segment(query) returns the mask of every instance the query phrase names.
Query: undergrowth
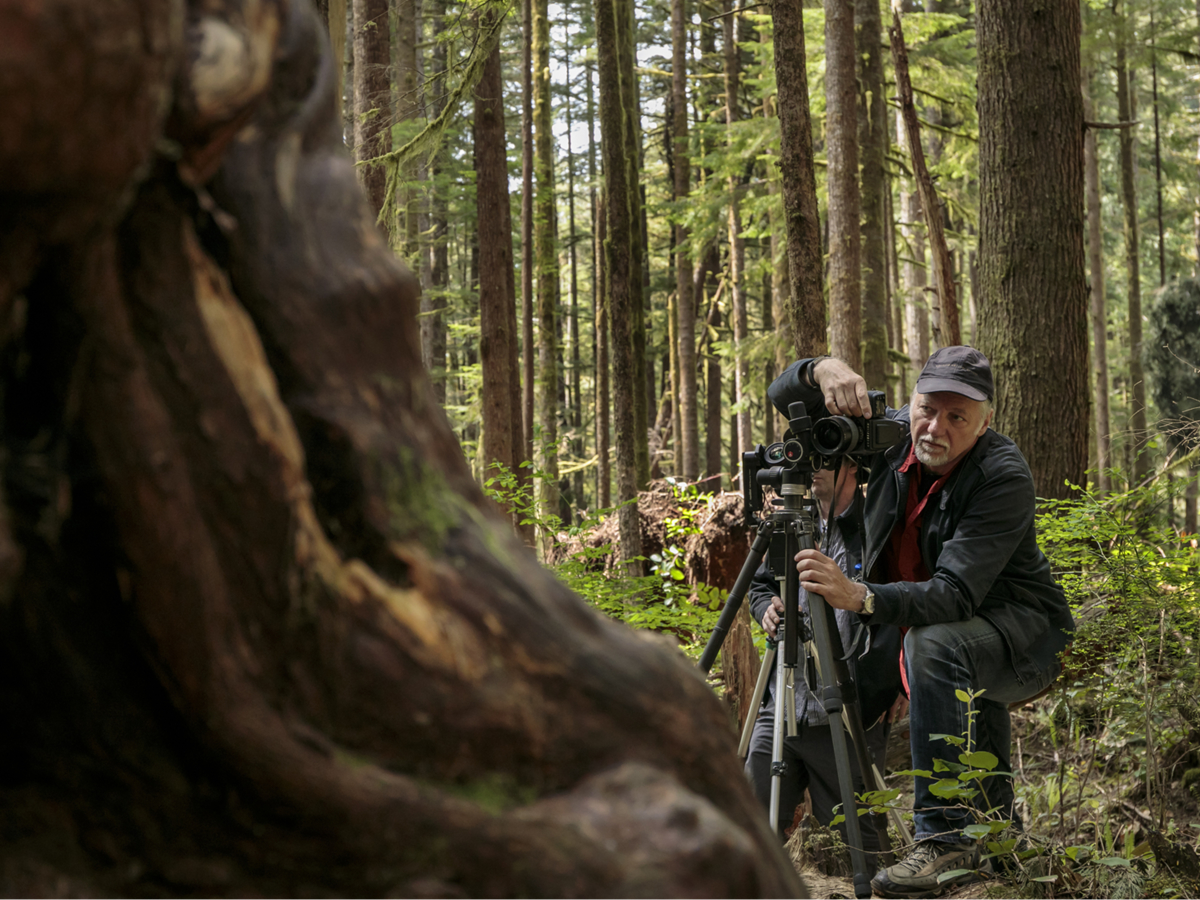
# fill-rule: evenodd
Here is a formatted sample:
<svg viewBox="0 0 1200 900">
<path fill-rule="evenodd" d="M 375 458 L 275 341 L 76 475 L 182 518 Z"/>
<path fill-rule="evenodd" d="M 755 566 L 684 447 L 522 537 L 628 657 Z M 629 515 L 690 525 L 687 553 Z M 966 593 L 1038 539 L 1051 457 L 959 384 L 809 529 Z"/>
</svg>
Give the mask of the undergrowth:
<svg viewBox="0 0 1200 900">
<path fill-rule="evenodd" d="M 972 749 L 970 736 L 941 736 L 948 749 L 938 776 L 946 802 L 970 805 L 976 820 L 971 828 L 993 873 L 987 891 L 998 896 L 1047 897 L 1200 897 L 1200 629 L 1200 551 L 1196 534 L 1182 534 L 1167 517 L 1168 500 L 1183 490 L 1187 482 L 1158 480 L 1144 486 L 1102 496 L 1079 488 L 1074 499 L 1043 502 L 1038 518 L 1039 539 L 1070 602 L 1079 629 L 1052 692 L 1014 712 L 1013 767 L 1021 829 L 986 804 L 986 780 L 994 776 L 995 758 Z M 697 659 L 720 612 L 726 586 L 694 585 L 686 579 L 683 547 L 710 498 L 685 485 L 673 485 L 680 514 L 667 521 L 667 546 L 648 560 L 651 574 L 636 579 L 610 563 L 612 547 L 583 548 L 552 568 L 560 579 L 601 612 L 632 626 L 674 635 L 684 653 Z M 553 516 L 540 516 L 510 473 L 498 472 L 487 488 L 501 502 L 514 503 L 544 532 L 569 539 L 595 528 L 612 510 L 604 510 L 566 529 Z M 911 818 L 911 796 L 898 789 L 861 797 L 862 809 L 893 806 Z M 974 697 L 946 699 L 970 704 Z"/>
</svg>

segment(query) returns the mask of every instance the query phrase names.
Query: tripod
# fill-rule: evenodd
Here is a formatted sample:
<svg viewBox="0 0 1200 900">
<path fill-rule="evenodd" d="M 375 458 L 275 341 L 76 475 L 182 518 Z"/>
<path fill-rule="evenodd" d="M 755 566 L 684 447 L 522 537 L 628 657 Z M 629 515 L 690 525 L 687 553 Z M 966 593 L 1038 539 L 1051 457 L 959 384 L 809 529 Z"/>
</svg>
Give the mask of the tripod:
<svg viewBox="0 0 1200 900">
<path fill-rule="evenodd" d="M 785 614 L 780 634 L 770 644 L 756 684 L 752 709 L 756 711 L 762 699 L 772 663 L 777 662 L 777 645 L 783 644 L 782 664 L 776 668 L 775 692 L 776 708 L 772 748 L 772 781 L 769 811 L 771 828 L 780 832 L 779 807 L 782 779 L 789 774 L 783 757 L 785 730 L 788 736 L 796 736 L 795 693 L 795 669 L 800 656 L 799 578 L 793 560 L 799 550 L 814 548 L 815 502 L 806 496 L 812 473 L 799 440 L 745 454 L 743 462 L 743 489 L 748 519 L 763 506 L 757 490 L 760 483 L 776 485 L 780 498 L 758 524 L 755 540 L 699 663 L 707 674 L 736 615 L 763 556 L 770 548 L 772 569 L 780 582 Z M 851 733 L 863 779 L 870 784 L 871 775 L 882 790 L 881 777 L 870 761 L 857 703 L 857 689 L 844 656 L 836 620 L 822 596 L 809 594 L 809 615 L 822 684 L 820 700 L 828 716 L 857 897 L 871 896 L 870 878 L 857 814 L 846 731 Z M 793 435 L 806 436 L 810 425 L 802 404 L 792 404 L 789 410 Z M 744 757 L 754 722 L 749 716 L 742 737 L 740 754 Z M 884 860 L 890 865 L 891 850 L 885 826 L 880 832 Z M 759 463 L 791 463 L 766 468 Z"/>
</svg>

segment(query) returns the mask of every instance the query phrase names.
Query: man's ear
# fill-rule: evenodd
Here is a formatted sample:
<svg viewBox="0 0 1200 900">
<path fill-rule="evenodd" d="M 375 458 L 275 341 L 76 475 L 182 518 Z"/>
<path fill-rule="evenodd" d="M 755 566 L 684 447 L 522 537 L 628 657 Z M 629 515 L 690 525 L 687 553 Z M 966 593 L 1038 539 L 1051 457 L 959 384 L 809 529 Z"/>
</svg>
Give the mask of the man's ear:
<svg viewBox="0 0 1200 900">
<path fill-rule="evenodd" d="M 982 435 L 990 425 L 993 419 L 995 412 L 995 408 L 993 407 L 989 409 L 989 410 L 978 432 L 977 437 Z"/>
</svg>

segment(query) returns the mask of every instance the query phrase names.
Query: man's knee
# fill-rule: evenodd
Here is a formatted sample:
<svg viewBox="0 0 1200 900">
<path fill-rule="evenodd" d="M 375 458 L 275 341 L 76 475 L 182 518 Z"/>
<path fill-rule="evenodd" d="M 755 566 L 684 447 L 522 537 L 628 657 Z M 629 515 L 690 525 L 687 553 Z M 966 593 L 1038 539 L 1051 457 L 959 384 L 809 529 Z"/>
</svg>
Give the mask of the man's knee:
<svg viewBox="0 0 1200 900">
<path fill-rule="evenodd" d="M 959 661 L 961 657 L 960 648 L 963 641 L 963 623 L 938 623 L 933 625 L 916 626 L 909 629 L 904 640 L 905 655 L 910 670 L 917 670 Z"/>
</svg>

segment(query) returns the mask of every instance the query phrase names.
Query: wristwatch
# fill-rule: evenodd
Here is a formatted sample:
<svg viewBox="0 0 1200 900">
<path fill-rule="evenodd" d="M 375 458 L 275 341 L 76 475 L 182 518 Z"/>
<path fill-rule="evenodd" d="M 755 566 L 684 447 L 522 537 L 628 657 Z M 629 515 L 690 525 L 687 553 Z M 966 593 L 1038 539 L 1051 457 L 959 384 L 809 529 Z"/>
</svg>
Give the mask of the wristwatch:
<svg viewBox="0 0 1200 900">
<path fill-rule="evenodd" d="M 815 388 L 819 387 L 815 380 L 815 374 L 814 372 L 816 365 L 825 360 L 830 358 L 827 354 L 810 359 L 801 372 L 801 382 L 806 383 L 808 387 Z"/>
<path fill-rule="evenodd" d="M 859 614 L 866 615 L 873 615 L 875 608 L 875 596 L 868 586 L 863 600 L 863 607 Z"/>
</svg>

